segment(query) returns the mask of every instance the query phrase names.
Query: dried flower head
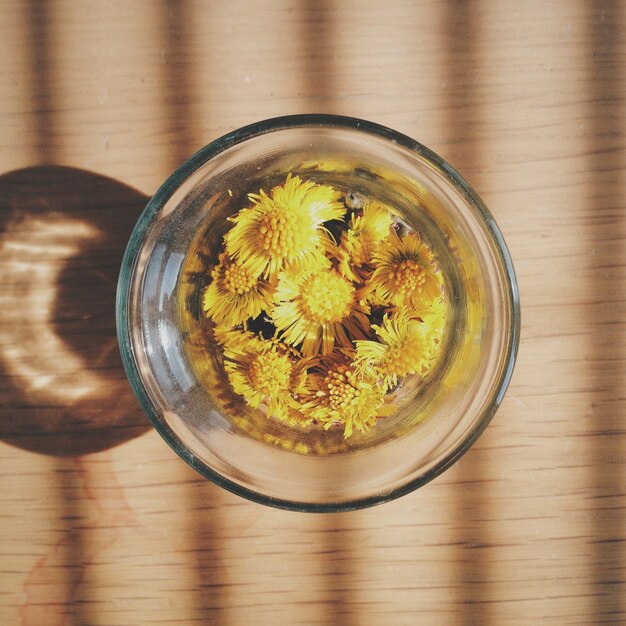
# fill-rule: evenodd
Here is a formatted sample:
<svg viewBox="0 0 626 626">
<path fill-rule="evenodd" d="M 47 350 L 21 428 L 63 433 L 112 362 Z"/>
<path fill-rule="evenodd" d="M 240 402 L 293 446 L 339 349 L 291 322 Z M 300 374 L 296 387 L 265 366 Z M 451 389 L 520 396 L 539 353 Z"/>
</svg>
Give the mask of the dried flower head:
<svg viewBox="0 0 626 626">
<path fill-rule="evenodd" d="M 355 213 L 351 218 L 347 230 L 343 232 L 340 244 L 336 251 L 339 270 L 345 276 L 354 281 L 364 282 L 371 273 L 372 255 L 381 242 L 387 238 L 393 221 L 390 211 L 382 204 L 375 202 L 364 203 L 362 213 Z"/>
<path fill-rule="evenodd" d="M 346 211 L 345 207 L 339 200 L 340 194 L 331 187 L 316 184 L 310 181 L 302 181 L 299 177 L 289 175 L 284 184 L 273 188 L 269 196 L 262 190 L 257 194 L 248 195 L 254 206 L 239 211 L 231 220 L 235 226 L 225 235 L 226 249 L 230 256 L 236 259 L 254 275 L 274 276 L 286 266 L 296 272 L 307 268 L 329 266 L 325 251 L 333 242 L 323 225 L 326 221 L 341 219 Z"/>
<path fill-rule="evenodd" d="M 385 314 L 381 325 L 371 325 L 379 341 L 363 340 L 356 341 L 356 365 L 358 370 L 367 372 L 381 380 L 386 389 L 395 386 L 399 379 L 411 374 L 424 374 L 429 369 L 436 354 L 443 332 L 443 325 L 434 325 L 429 317 L 428 321 L 410 318 L 405 309 L 391 315 Z M 432 317 L 444 319 L 433 312 Z"/>
<path fill-rule="evenodd" d="M 318 354 L 329 354 L 336 344 L 346 347 L 351 346 L 351 339 L 366 337 L 369 330 L 369 320 L 366 314 L 368 309 L 359 302 L 357 291 L 351 282 L 333 269 L 321 269 L 297 274 L 286 272 L 281 273 L 275 296 L 276 306 L 272 313 L 272 320 L 284 341 L 291 345 L 300 346 L 304 356 L 314 356 Z"/>
<path fill-rule="evenodd" d="M 252 204 L 229 218 L 234 225 L 226 234 L 217 265 L 211 271 L 211 282 L 202 293 L 202 308 L 213 322 L 210 331 L 221 355 L 225 373 L 242 409 L 242 402 L 291 426 L 342 428 L 345 437 L 370 429 L 378 419 L 395 412 L 394 395 L 387 393 L 408 375 L 426 376 L 440 354 L 447 314 L 443 282 L 432 252 L 416 233 L 404 227 L 400 237 L 392 210 L 381 203 L 288 175 L 282 185 L 248 196 Z M 351 219 L 343 221 L 348 206 Z M 267 441 L 276 437 L 268 430 Z"/>
<path fill-rule="evenodd" d="M 387 240 L 380 245 L 373 253 L 373 261 L 376 267 L 372 275 L 370 285 L 371 289 L 377 292 L 378 298 L 385 303 L 398 307 L 405 307 L 417 313 L 442 296 L 443 279 L 431 250 L 417 235 L 413 233 L 400 237 L 392 230 Z"/>
<path fill-rule="evenodd" d="M 298 412 L 300 408 L 299 395 L 306 391 L 307 363 L 297 352 L 276 341 L 266 340 L 242 332 L 238 337 L 234 333 L 221 336 L 225 341 L 223 349 L 225 369 L 234 391 L 242 396 L 251 407 L 257 408 L 262 404 L 266 405 L 269 415 L 288 422 L 293 417 L 291 412 Z"/>
<path fill-rule="evenodd" d="M 326 428 L 336 425 L 344 426 L 344 437 L 349 437 L 355 430 L 364 432 L 373 426 L 377 418 L 386 413 L 384 405 L 385 391 L 372 376 L 357 372 L 352 361 L 353 352 L 335 352 L 322 360 L 310 376 L 310 387 L 313 392 L 304 403 L 303 409 Z"/>
<path fill-rule="evenodd" d="M 202 303 L 203 311 L 218 324 L 224 324 L 232 327 L 243 323 L 250 318 L 256 317 L 265 309 L 271 308 L 274 288 L 270 281 L 264 280 L 253 274 L 248 268 L 229 258 L 227 254 L 221 253 L 218 264 L 212 271 L 212 282 L 208 285 L 203 294 Z"/>
</svg>

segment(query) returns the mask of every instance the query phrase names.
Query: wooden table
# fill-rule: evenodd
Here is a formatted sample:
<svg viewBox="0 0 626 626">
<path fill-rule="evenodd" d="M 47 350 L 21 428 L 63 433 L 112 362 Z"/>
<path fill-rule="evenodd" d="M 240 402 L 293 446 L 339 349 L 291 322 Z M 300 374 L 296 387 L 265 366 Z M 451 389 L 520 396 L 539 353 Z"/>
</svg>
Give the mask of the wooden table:
<svg viewBox="0 0 626 626">
<path fill-rule="evenodd" d="M 224 625 L 303 624 L 380 625 L 626 624 L 626 429 L 625 425 L 626 177 L 626 5 L 616 0 L 478 0 L 474 2 L 189 1 L 3 0 L 1 16 L 0 133 L 0 399 L 0 623 L 4 625 L 207 623 Z M 261 118 L 304 112 L 332 112 L 371 119 L 418 138 L 460 169 L 489 205 L 507 239 L 519 276 L 523 313 L 521 350 L 510 390 L 498 414 L 478 443 L 459 463 L 429 485 L 392 503 L 360 512 L 326 515 L 296 514 L 249 503 L 205 481 L 178 458 L 147 423 L 129 389 L 120 365 L 114 334 L 114 285 L 124 244 L 147 198 L 177 165 L 199 147 L 226 132 Z"/>
</svg>

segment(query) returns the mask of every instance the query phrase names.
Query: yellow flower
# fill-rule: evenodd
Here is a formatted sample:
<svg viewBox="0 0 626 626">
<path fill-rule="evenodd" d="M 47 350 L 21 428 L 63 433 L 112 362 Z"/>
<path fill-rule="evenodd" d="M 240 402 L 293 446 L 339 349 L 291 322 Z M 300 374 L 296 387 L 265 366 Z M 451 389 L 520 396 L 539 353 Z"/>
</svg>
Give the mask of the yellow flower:
<svg viewBox="0 0 626 626">
<path fill-rule="evenodd" d="M 229 258 L 226 254 L 221 253 L 218 264 L 212 271 L 212 281 L 204 291 L 202 299 L 202 307 L 206 314 L 214 320 L 216 324 L 224 324 L 228 326 L 235 326 L 259 315 L 262 310 L 270 309 L 272 305 L 272 296 L 274 288 L 271 283 L 256 276 L 247 268 Z"/>
<path fill-rule="evenodd" d="M 389 235 L 389 230 L 393 221 L 390 211 L 382 204 L 374 202 L 364 204 L 362 214 L 353 214 L 349 224 L 348 230 L 343 232 L 341 242 L 336 251 L 340 273 L 354 281 L 364 282 L 370 272 L 373 253 L 378 245 Z"/>
<path fill-rule="evenodd" d="M 296 346 L 302 344 L 301 351 L 306 357 L 321 354 L 329 354 L 337 342 L 340 346 L 351 347 L 351 339 L 366 337 L 370 327 L 366 307 L 359 302 L 358 294 L 352 283 L 333 269 L 321 269 L 297 274 L 286 272 L 281 273 L 275 296 L 276 306 L 271 314 L 272 321 L 286 343 Z"/>
<path fill-rule="evenodd" d="M 259 194 L 250 194 L 249 197 L 254 206 L 240 210 L 231 220 L 236 225 L 225 235 L 226 249 L 230 256 L 236 259 L 254 275 L 274 276 L 286 265 L 295 271 L 329 265 L 324 253 L 333 241 L 323 225 L 325 221 L 341 219 L 346 211 L 345 207 L 339 200 L 340 194 L 331 187 L 318 185 L 310 181 L 301 181 L 299 177 L 288 175 L 285 183 L 272 189 L 270 197 L 261 189 Z"/>
<path fill-rule="evenodd" d="M 356 430 L 364 432 L 374 425 L 378 417 L 389 414 L 388 408 L 384 404 L 385 391 L 372 376 L 357 372 L 352 361 L 353 351 L 344 353 L 335 351 L 332 355 L 322 360 L 310 376 L 309 384 L 312 392 L 303 405 L 303 410 L 323 425 L 327 429 L 339 424 L 344 426 L 344 437 L 348 437 Z"/>
<path fill-rule="evenodd" d="M 404 306 L 418 313 L 441 296 L 443 283 L 441 272 L 438 271 L 432 250 L 415 234 L 409 234 L 401 238 L 392 229 L 388 239 L 374 251 L 372 259 L 376 267 L 370 282 L 371 289 L 377 292 L 378 297 L 388 304 L 398 307 Z"/>
<path fill-rule="evenodd" d="M 255 336 L 250 337 L 250 333 L 239 333 L 233 331 L 220 335 L 223 342 L 224 367 L 233 390 L 244 398 L 251 407 L 258 409 L 262 403 L 267 406 L 269 415 L 285 421 L 290 421 L 297 418 L 300 408 L 299 395 L 306 392 L 307 360 L 301 358 L 296 351 L 272 340 L 265 340 Z"/>
<path fill-rule="evenodd" d="M 445 321 L 445 313 L 442 304 L 437 304 L 424 320 L 411 319 L 404 309 L 392 315 L 385 315 L 381 325 L 371 325 L 380 341 L 362 340 L 356 342 L 356 370 L 367 372 L 380 378 L 386 389 L 395 386 L 399 379 L 411 374 L 425 375 L 439 352 Z"/>
</svg>

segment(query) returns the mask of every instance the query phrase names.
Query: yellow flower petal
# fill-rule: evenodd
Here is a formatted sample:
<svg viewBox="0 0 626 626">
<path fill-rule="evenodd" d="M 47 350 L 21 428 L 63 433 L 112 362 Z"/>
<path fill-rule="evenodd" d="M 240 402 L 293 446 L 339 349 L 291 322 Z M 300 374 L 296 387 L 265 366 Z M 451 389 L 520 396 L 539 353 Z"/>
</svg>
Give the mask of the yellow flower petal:
<svg viewBox="0 0 626 626">
<path fill-rule="evenodd" d="M 271 309 L 274 287 L 271 282 L 254 276 L 249 270 L 231 259 L 225 254 L 221 254 L 219 263 L 212 272 L 212 281 L 205 290 L 202 297 L 202 307 L 207 316 L 212 318 L 216 324 L 233 327 L 259 315 L 262 310 Z"/>
<path fill-rule="evenodd" d="M 343 425 L 345 438 L 350 437 L 355 430 L 365 432 L 371 428 L 383 411 L 385 390 L 373 378 L 358 372 L 352 363 L 353 352 L 336 352 L 322 360 L 318 366 L 310 376 L 310 387 L 312 392 L 303 405 L 303 411 L 310 415 L 327 429 L 337 425 Z"/>
<path fill-rule="evenodd" d="M 232 333 L 221 335 L 224 340 L 224 367 L 233 390 L 244 398 L 251 407 L 259 408 L 261 404 L 266 405 L 269 415 L 284 421 L 294 420 L 301 407 L 298 396 L 306 391 L 307 361 L 302 359 L 295 351 L 272 340 L 264 340 L 255 336 L 246 342 L 246 333 Z"/>
<path fill-rule="evenodd" d="M 249 196 L 253 206 L 242 210 L 230 220 L 236 225 L 225 235 L 226 249 L 230 256 L 236 259 L 255 275 L 274 276 L 287 266 L 295 271 L 330 265 L 324 253 L 333 241 L 323 226 L 324 222 L 343 218 L 346 208 L 339 200 L 340 194 L 331 187 L 316 184 L 310 181 L 301 181 L 299 177 L 289 175 L 284 184 L 273 188 L 269 196 L 263 191 Z"/>
<path fill-rule="evenodd" d="M 288 175 L 282 185 L 249 196 L 250 205 L 229 219 L 234 225 L 224 238 L 224 249 L 211 273 L 211 281 L 202 294 L 202 308 L 214 323 L 209 328 L 222 355 L 221 389 L 229 389 L 226 379 L 239 398 L 238 411 L 243 416 L 242 402 L 293 427 L 343 428 L 344 438 L 369 429 L 380 419 L 396 411 L 395 394 L 386 393 L 408 375 L 425 376 L 441 353 L 447 316 L 443 279 L 430 248 L 414 233 L 400 237 L 394 227 L 394 211 L 380 203 L 346 196 L 330 187 Z M 378 326 L 369 322 L 373 306 L 376 319 L 383 319 Z M 343 222 L 348 206 L 351 212 L 348 223 Z"/>
<path fill-rule="evenodd" d="M 442 298 L 443 278 L 437 267 L 432 250 L 415 234 L 409 234 L 401 238 L 392 230 L 387 241 L 383 242 L 373 254 L 372 259 L 376 268 L 371 278 L 370 287 L 377 293 L 378 299 L 389 305 L 406 307 L 415 312 L 429 306 L 437 299 Z"/>
<path fill-rule="evenodd" d="M 342 235 L 340 244 L 335 253 L 338 260 L 338 268 L 343 275 L 354 281 L 365 282 L 371 272 L 372 255 L 380 243 L 387 238 L 393 219 L 391 212 L 388 208 L 377 202 L 369 202 L 364 205 L 362 213 L 354 213 L 350 221 L 349 228 Z"/>
<path fill-rule="evenodd" d="M 301 351 L 306 356 L 330 353 L 336 344 L 347 347 L 351 345 L 351 339 L 366 337 L 369 330 L 369 321 L 366 315 L 367 308 L 359 303 L 357 293 L 353 284 L 334 270 L 322 269 L 314 272 L 303 272 L 297 275 L 287 272 L 281 273 L 275 296 L 276 305 L 271 316 L 274 324 L 286 343 L 296 346 L 302 344 Z"/>
<path fill-rule="evenodd" d="M 412 319 L 404 310 L 392 315 L 385 315 L 381 325 L 372 325 L 380 341 L 362 340 L 356 341 L 356 366 L 358 371 L 366 372 L 381 379 L 386 388 L 394 387 L 400 379 L 412 374 L 425 375 L 440 351 L 445 319 L 443 309 L 436 308 L 427 320 Z"/>
</svg>

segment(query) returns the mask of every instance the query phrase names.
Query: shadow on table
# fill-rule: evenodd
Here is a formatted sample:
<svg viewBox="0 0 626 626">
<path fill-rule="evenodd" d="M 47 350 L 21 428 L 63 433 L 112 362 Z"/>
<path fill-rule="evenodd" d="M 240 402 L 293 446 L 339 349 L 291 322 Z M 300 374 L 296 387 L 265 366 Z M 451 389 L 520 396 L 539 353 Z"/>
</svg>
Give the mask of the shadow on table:
<svg viewBox="0 0 626 626">
<path fill-rule="evenodd" d="M 117 181 L 86 171 L 66 167 L 51 166 L 29 168 L 8 173 L 0 177 L 0 280 L 2 284 L 0 318 L 0 439 L 13 445 L 45 454 L 76 456 L 113 447 L 146 431 L 150 426 L 133 395 L 124 373 L 117 347 L 115 320 L 115 297 L 118 272 L 125 247 L 134 225 L 147 200 L 144 195 Z"/>
<path fill-rule="evenodd" d="M 56 545 L 44 546 L 25 582 L 25 601 L 20 610 L 24 623 L 95 623 L 102 618 L 89 586 L 100 570 L 95 561 L 101 547 L 114 541 L 121 528 L 130 528 L 136 522 L 125 516 L 123 489 L 117 485 L 115 470 L 106 454 L 83 460 L 82 455 L 109 449 L 146 432 L 150 426 L 129 387 L 118 352 L 115 328 L 115 295 L 118 272 L 127 240 L 148 198 L 120 182 L 78 169 L 47 166 L 14 171 L 0 177 L 0 278 L 2 282 L 0 317 L 0 440 L 17 447 L 54 457 L 46 467 L 50 474 L 50 496 L 55 500 L 59 518 L 50 517 L 49 525 L 64 529 Z M 158 46 L 163 46 L 163 56 L 153 55 L 164 85 L 162 129 L 167 145 L 171 170 L 194 150 L 199 134 L 191 103 L 192 59 L 187 30 L 192 19 L 188 3 L 163 0 L 155 6 L 153 30 Z M 34 163 L 55 163 L 61 158 L 64 139 L 57 123 L 63 94 L 58 79 L 66 69 L 60 59 L 57 15 L 44 0 L 31 0 L 21 6 L 29 45 L 21 50 L 31 71 L 27 74 L 33 106 Z M 192 505 L 189 520 L 190 539 L 194 548 L 190 566 L 196 574 L 195 611 L 205 618 L 220 616 L 220 582 L 215 565 L 217 520 L 214 510 L 196 510 Z M 85 523 L 86 516 L 99 515 L 96 526 Z"/>
<path fill-rule="evenodd" d="M 623 51 L 625 17 L 624 4 L 616 0 L 597 2 L 589 0 L 587 4 L 588 20 L 588 73 L 587 77 L 589 136 L 587 173 L 588 181 L 586 207 L 591 246 L 589 261 L 589 306 L 594 312 L 590 315 L 589 382 L 593 392 L 587 436 L 590 443 L 588 458 L 592 490 L 588 497 L 593 501 L 592 532 L 590 562 L 593 573 L 593 623 L 623 623 L 626 607 L 626 555 L 623 475 L 626 456 L 624 426 L 624 394 L 625 368 L 624 337 L 624 285 L 618 280 L 625 263 L 624 244 L 624 122 L 623 95 L 626 82 Z"/>
<path fill-rule="evenodd" d="M 46 548 L 23 581 L 27 600 L 20 610 L 25 622 L 59 624 L 73 618 L 77 623 L 93 623 L 91 602 L 82 591 L 90 564 L 104 543 L 118 536 L 118 528 L 135 524 L 116 494 L 120 491 L 106 458 L 101 459 L 96 471 L 78 458 L 85 454 L 109 449 L 147 431 L 150 424 L 139 408 L 125 376 L 117 347 L 115 320 L 115 301 L 117 277 L 126 243 L 147 198 L 124 184 L 93 173 L 66 167 L 50 166 L 21 169 L 0 176 L 0 421 L 0 440 L 17 447 L 57 457 L 48 467 L 51 494 L 55 496 L 64 530 L 57 542 Z M 103 527 L 88 529 L 85 519 L 96 510 Z M 91 489 L 93 481 L 102 483 L 104 491 Z"/>
<path fill-rule="evenodd" d="M 445 46 L 444 63 L 448 88 L 446 95 L 446 118 L 445 123 L 447 146 L 445 157 L 451 164 L 466 175 L 471 183 L 481 192 L 481 173 L 486 147 L 482 143 L 478 131 L 484 116 L 480 101 L 481 92 L 484 88 L 482 77 L 478 75 L 476 59 L 481 50 L 481 36 L 482 18 L 476 4 L 463 0 L 445 4 L 444 35 Z M 480 443 L 459 461 L 462 471 L 455 495 L 457 516 L 455 544 L 457 548 L 454 587 L 456 591 L 455 603 L 462 613 L 457 620 L 460 625 L 469 626 L 492 623 L 493 557 L 490 526 L 483 520 L 491 506 L 489 454 L 482 451 Z"/>
</svg>

